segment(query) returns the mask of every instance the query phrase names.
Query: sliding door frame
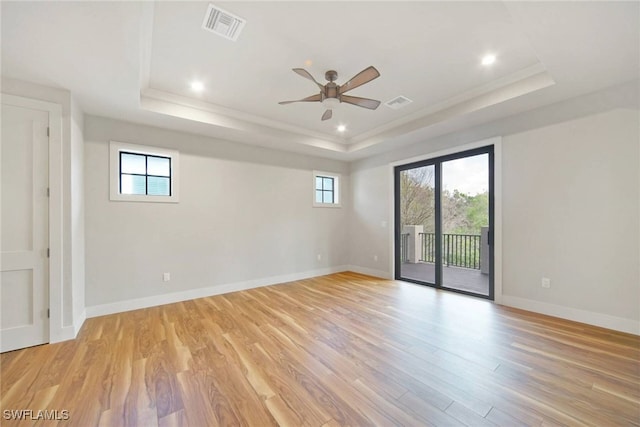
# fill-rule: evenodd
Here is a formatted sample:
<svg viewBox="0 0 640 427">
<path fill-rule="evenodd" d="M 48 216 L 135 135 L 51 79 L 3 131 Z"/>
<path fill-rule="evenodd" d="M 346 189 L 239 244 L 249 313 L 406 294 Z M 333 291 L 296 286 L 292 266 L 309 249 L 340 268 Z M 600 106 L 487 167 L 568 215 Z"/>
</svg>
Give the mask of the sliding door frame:
<svg viewBox="0 0 640 427">
<path fill-rule="evenodd" d="M 493 144 L 475 148 L 396 166 L 393 168 L 394 182 L 394 257 L 395 263 L 394 274 L 395 280 L 401 280 L 468 295 L 491 300 L 495 300 L 495 156 L 495 148 Z M 489 225 L 488 244 L 490 248 L 489 255 L 489 294 L 485 295 L 443 286 L 442 239 L 441 197 L 442 191 L 442 164 L 447 161 L 470 157 L 483 154 L 488 154 L 489 206 Z M 435 283 L 426 282 L 402 277 L 401 270 L 402 264 L 400 247 L 401 241 L 400 176 L 402 171 L 418 168 L 433 165 L 435 169 L 435 180 L 434 185 L 435 207 Z"/>
</svg>

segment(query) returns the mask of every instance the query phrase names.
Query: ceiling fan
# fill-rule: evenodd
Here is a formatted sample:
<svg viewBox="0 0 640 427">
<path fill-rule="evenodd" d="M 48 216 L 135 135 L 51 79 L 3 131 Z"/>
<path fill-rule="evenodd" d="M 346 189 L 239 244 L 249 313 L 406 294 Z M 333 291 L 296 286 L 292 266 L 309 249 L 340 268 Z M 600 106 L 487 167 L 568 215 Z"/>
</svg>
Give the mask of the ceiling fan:
<svg viewBox="0 0 640 427">
<path fill-rule="evenodd" d="M 304 69 L 300 68 L 293 68 L 292 70 L 301 76 L 314 82 L 320 89 L 319 93 L 299 100 L 278 102 L 282 105 L 298 102 L 321 102 L 326 109 L 321 119 L 323 121 L 331 118 L 333 109 L 343 102 L 369 109 L 374 110 L 380 105 L 380 101 L 366 98 L 344 95 L 347 92 L 371 81 L 381 75 L 375 67 L 369 66 L 342 85 L 337 85 L 335 82 L 338 76 L 336 71 L 330 70 L 325 73 L 325 79 L 329 82 L 323 86 L 315 80 L 311 74 Z"/>
</svg>

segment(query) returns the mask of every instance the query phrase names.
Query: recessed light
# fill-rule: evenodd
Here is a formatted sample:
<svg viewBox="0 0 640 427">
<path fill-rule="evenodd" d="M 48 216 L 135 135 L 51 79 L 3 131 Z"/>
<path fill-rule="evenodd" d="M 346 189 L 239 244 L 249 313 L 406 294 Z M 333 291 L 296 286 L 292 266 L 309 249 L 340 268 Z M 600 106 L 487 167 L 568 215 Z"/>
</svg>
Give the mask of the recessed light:
<svg viewBox="0 0 640 427">
<path fill-rule="evenodd" d="M 337 127 L 337 131 L 340 132 L 345 132 L 346 130 L 346 126 L 344 125 L 340 125 Z"/>
<path fill-rule="evenodd" d="M 195 81 L 191 83 L 191 89 L 198 92 L 204 90 L 204 85 L 202 82 L 198 81 Z"/>
<path fill-rule="evenodd" d="M 308 67 L 309 67 L 313 64 L 312 60 L 308 59 L 304 61 L 304 65 Z"/>
<path fill-rule="evenodd" d="M 491 65 L 495 62 L 496 58 L 495 55 L 489 54 L 482 58 L 482 65 L 487 66 Z"/>
</svg>

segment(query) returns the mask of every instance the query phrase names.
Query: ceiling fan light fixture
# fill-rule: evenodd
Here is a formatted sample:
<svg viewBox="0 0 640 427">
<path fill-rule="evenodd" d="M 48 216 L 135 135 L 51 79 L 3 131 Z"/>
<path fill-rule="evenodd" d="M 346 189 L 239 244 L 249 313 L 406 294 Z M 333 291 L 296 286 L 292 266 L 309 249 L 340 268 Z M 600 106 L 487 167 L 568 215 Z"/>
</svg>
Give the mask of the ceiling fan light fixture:
<svg viewBox="0 0 640 427">
<path fill-rule="evenodd" d="M 334 109 L 338 107 L 341 101 L 337 98 L 324 98 L 322 101 L 322 105 L 327 109 Z"/>
<path fill-rule="evenodd" d="M 341 124 L 337 126 L 337 131 L 342 133 L 346 131 L 346 126 L 342 124 Z"/>
</svg>

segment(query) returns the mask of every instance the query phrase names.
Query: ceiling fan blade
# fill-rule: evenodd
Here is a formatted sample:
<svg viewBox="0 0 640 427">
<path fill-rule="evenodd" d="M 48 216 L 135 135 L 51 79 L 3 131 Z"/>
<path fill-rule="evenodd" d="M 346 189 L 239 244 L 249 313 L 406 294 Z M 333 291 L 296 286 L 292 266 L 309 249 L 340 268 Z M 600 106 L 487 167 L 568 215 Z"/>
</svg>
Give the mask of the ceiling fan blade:
<svg viewBox="0 0 640 427">
<path fill-rule="evenodd" d="M 330 119 L 332 116 L 332 110 L 326 110 L 324 114 L 322 116 L 321 120 L 324 121 Z"/>
<path fill-rule="evenodd" d="M 369 66 L 344 84 L 340 86 L 340 95 L 348 91 L 356 88 L 380 76 L 380 74 L 376 68 L 372 66 Z"/>
<path fill-rule="evenodd" d="M 374 110 L 380 105 L 381 101 L 365 98 L 346 95 L 341 95 L 341 102 L 343 102 L 362 107 L 369 109 Z"/>
<path fill-rule="evenodd" d="M 301 68 L 293 68 L 292 70 L 301 76 L 314 82 L 320 89 L 324 89 L 324 86 L 317 82 L 311 74 L 305 70 Z"/>
<path fill-rule="evenodd" d="M 280 105 L 284 105 L 292 103 L 301 102 L 317 102 L 321 101 L 321 94 L 314 94 L 316 95 L 309 96 L 300 100 L 286 101 L 279 102 Z"/>
</svg>

